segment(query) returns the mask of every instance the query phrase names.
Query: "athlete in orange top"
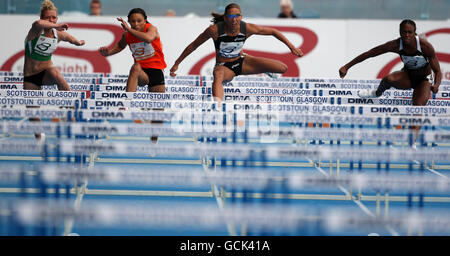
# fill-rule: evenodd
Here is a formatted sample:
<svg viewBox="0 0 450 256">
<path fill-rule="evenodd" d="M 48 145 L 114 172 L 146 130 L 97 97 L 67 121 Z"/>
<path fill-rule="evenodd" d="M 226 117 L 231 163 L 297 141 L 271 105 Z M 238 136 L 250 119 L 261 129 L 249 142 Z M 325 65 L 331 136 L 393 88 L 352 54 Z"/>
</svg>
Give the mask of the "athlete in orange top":
<svg viewBox="0 0 450 256">
<path fill-rule="evenodd" d="M 122 27 L 125 31 L 121 39 L 110 49 L 102 46 L 99 50 L 103 56 L 109 56 L 122 51 L 128 44 L 134 58 L 135 62 L 131 68 L 127 82 L 126 92 L 136 92 L 138 86 L 148 85 L 148 92 L 165 93 L 165 82 L 163 70 L 167 66 L 164 59 L 164 55 L 162 50 L 162 46 L 157 28 L 147 21 L 147 16 L 144 10 L 140 8 L 133 8 L 128 15 L 128 21 L 131 27 L 121 18 L 116 19 L 121 22 Z M 156 144 L 158 137 L 156 136 L 151 136 L 150 140 Z M 150 120 L 150 123 L 164 123 L 160 120 Z"/>
<path fill-rule="evenodd" d="M 109 56 L 121 52 L 128 44 L 134 58 L 135 62 L 131 68 L 127 82 L 126 92 L 135 92 L 138 86 L 148 85 L 149 92 L 165 92 L 165 83 L 163 69 L 167 66 L 164 59 L 164 55 L 162 50 L 162 46 L 157 28 L 147 21 L 147 16 L 144 10 L 140 8 L 133 8 L 128 15 L 128 21 L 131 27 L 121 18 L 116 19 L 121 22 L 122 27 L 125 31 L 121 39 L 110 49 L 102 46 L 99 50 L 103 56 Z"/>
</svg>

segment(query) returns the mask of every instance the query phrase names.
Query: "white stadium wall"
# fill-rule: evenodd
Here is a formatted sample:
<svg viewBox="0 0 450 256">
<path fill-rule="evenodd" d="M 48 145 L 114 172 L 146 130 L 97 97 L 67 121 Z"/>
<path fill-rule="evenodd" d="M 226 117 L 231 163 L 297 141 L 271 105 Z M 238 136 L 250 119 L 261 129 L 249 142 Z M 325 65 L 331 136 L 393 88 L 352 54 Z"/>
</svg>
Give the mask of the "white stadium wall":
<svg viewBox="0 0 450 256">
<path fill-rule="evenodd" d="M 248 22 L 278 28 L 294 45 L 301 46 L 306 56 L 296 59 L 281 42 L 270 36 L 253 36 L 247 40 L 244 51 L 250 54 L 279 59 L 288 65 L 289 71 L 284 75 L 314 78 L 338 78 L 338 69 L 357 55 L 380 44 L 398 37 L 400 20 L 339 20 L 305 19 L 290 20 L 280 19 L 244 19 Z M 52 61 L 65 72 L 110 72 L 118 74 L 127 74 L 133 62 L 129 48 L 116 55 L 104 58 L 97 51 L 100 46 L 110 45 L 119 39 L 123 31 L 115 17 L 105 17 L 95 18 L 87 16 L 83 17 L 60 16 L 58 21 L 70 23 L 68 32 L 77 38 L 85 40 L 86 44 L 80 48 L 61 41 Z M 210 23 L 210 17 L 193 18 L 176 17 L 172 18 L 158 17 L 150 17 L 149 21 L 158 27 L 167 64 L 166 74 L 184 48 L 198 36 Z M 23 61 L 24 39 L 31 25 L 38 17 L 27 15 L 0 15 L 0 24 L 7 35 L 0 42 L 0 70 L 22 71 Z M 450 80 L 450 21 L 417 21 L 418 33 L 425 34 L 436 50 L 445 79 Z M 375 79 L 391 71 L 402 68 L 397 54 L 389 53 L 367 60 L 352 68 L 346 78 L 356 78 Z M 195 74 L 210 75 L 214 65 L 214 49 L 212 39 L 200 47 L 179 66 L 178 75 Z"/>
</svg>

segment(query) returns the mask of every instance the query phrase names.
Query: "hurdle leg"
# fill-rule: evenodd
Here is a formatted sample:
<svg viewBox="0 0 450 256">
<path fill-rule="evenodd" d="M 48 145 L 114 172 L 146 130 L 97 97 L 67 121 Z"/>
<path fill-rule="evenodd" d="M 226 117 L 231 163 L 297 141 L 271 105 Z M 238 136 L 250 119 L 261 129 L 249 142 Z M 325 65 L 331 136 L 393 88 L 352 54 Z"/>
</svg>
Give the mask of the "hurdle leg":
<svg viewBox="0 0 450 256">
<path fill-rule="evenodd" d="M 387 219 L 389 215 L 389 194 L 387 191 L 385 194 L 384 209 L 384 218 Z"/>
<path fill-rule="evenodd" d="M 241 232 L 240 230 L 241 236 L 247 236 L 247 226 L 244 222 L 241 226 Z"/>
<path fill-rule="evenodd" d="M 380 215 L 380 207 L 381 201 L 380 192 L 377 192 L 376 197 L 376 216 L 379 217 Z"/>
<path fill-rule="evenodd" d="M 329 169 L 330 167 L 329 175 L 332 176 L 333 176 L 333 162 L 331 157 L 330 160 L 330 165 Z"/>
<path fill-rule="evenodd" d="M 340 160 L 339 157 L 336 161 L 336 168 L 337 166 L 336 171 L 336 176 L 339 177 L 340 173 Z"/>
</svg>

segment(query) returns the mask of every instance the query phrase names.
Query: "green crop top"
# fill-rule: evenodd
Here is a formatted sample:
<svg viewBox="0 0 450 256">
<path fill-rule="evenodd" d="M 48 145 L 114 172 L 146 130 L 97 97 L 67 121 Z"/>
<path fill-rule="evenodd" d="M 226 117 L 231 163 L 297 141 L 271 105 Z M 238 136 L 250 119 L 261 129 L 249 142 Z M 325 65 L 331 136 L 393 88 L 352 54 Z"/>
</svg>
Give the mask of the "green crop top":
<svg viewBox="0 0 450 256">
<path fill-rule="evenodd" d="M 39 37 L 38 37 L 32 40 L 26 41 L 25 42 L 25 55 L 32 58 L 32 59 L 40 61 L 46 61 L 51 60 L 52 55 L 54 51 L 55 51 L 57 47 L 58 39 L 57 33 L 55 29 L 53 29 L 54 38 L 45 37 L 43 32 Z"/>
</svg>

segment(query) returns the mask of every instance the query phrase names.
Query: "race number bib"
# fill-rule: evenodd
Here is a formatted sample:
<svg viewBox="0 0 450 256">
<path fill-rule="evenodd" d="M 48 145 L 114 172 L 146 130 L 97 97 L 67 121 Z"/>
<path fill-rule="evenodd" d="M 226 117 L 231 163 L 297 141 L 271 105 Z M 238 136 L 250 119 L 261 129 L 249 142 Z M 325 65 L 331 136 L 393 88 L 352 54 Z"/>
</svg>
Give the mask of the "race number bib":
<svg viewBox="0 0 450 256">
<path fill-rule="evenodd" d="M 53 53 L 57 48 L 57 40 L 59 39 L 53 38 L 49 38 L 41 35 L 37 41 L 35 46 L 34 48 L 34 52 L 44 56 L 49 56 L 53 54 Z"/>
<path fill-rule="evenodd" d="M 155 52 L 155 51 L 151 44 L 145 42 L 142 42 L 138 43 L 130 44 L 130 49 L 134 58 L 137 60 L 144 60 L 154 56 Z"/>
<path fill-rule="evenodd" d="M 418 69 L 426 65 L 427 64 L 427 60 L 422 56 L 401 56 L 402 60 L 407 68 L 412 69 Z"/>
<path fill-rule="evenodd" d="M 240 56 L 240 51 L 241 53 L 244 43 L 245 42 L 221 42 L 220 45 L 220 54 L 222 57 L 231 58 L 237 57 Z"/>
</svg>

